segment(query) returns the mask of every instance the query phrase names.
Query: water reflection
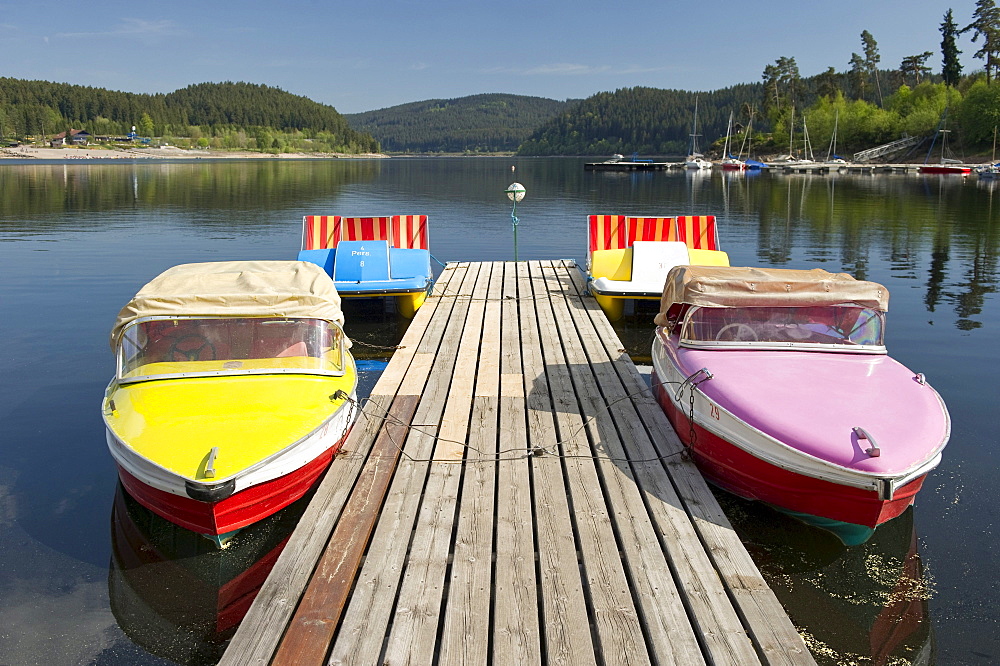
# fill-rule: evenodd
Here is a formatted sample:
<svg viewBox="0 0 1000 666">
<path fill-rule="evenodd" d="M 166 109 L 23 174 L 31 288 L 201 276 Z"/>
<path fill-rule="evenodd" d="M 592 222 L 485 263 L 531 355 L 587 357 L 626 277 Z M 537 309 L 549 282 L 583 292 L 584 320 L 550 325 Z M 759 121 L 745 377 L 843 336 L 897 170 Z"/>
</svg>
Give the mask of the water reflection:
<svg viewBox="0 0 1000 666">
<path fill-rule="evenodd" d="M 804 637 L 819 664 L 873 664 L 934 664 L 935 644 L 928 607 L 934 584 L 925 573 L 918 550 L 912 507 L 895 519 L 883 524 L 866 544 L 846 548 L 834 536 L 765 507 L 716 490 L 726 514 L 789 615 Z"/>
<path fill-rule="evenodd" d="M 179 663 L 196 665 L 217 663 L 228 641 L 245 615 L 307 505 L 312 493 L 281 511 L 241 531 L 223 551 L 201 536 L 179 527 L 145 509 L 129 496 L 119 483 L 112 511 L 112 554 L 108 585 L 111 609 L 121 629 L 137 644 L 153 654 Z"/>
<path fill-rule="evenodd" d="M 16 228 L 19 220 L 31 219 L 34 232 L 50 231 L 61 226 L 74 225 L 74 231 L 98 230 L 103 226 L 98 218 L 83 227 L 72 214 L 110 213 L 167 206 L 174 210 L 217 209 L 244 211 L 251 213 L 238 220 L 241 225 L 254 224 L 260 212 L 290 204 L 299 205 L 305 215 L 317 199 L 330 197 L 350 184 L 370 182 L 378 177 L 382 162 L 378 160 L 346 160 L 315 165 L 291 165 L 271 159 L 251 162 L 236 161 L 214 162 L 165 162 L 122 164 L 90 164 L 83 166 L 60 164 L 26 164 L 0 165 L 0 232 Z"/>
<path fill-rule="evenodd" d="M 49 599 L 52 581 L 67 581 L 73 564 L 100 567 L 97 584 L 103 589 L 108 545 L 105 526 L 116 481 L 95 403 L 112 371 L 106 336 L 115 312 L 137 287 L 172 264 L 225 259 L 292 259 L 297 252 L 302 214 L 429 214 L 433 255 L 440 260 L 512 260 L 510 206 L 502 191 L 512 181 L 510 165 L 529 194 L 518 208 L 520 257 L 586 260 L 586 215 L 605 213 L 633 215 L 717 214 L 721 241 L 733 264 L 840 270 L 887 285 L 892 295 L 887 344 L 894 357 L 927 376 L 949 404 L 955 427 L 950 452 L 929 480 L 914 519 L 938 587 L 933 602 L 941 662 L 957 663 L 994 650 L 997 590 L 979 583 L 1000 567 L 993 531 L 998 515 L 990 494 L 995 484 L 995 338 L 1000 322 L 997 304 L 1000 201 L 993 201 L 996 182 L 896 174 L 784 175 L 584 172 L 581 159 L 487 158 L 386 159 L 172 164 L 0 165 L 0 308 L 8 353 L 0 355 L 0 389 L 0 424 L 10 451 L 0 472 L 0 503 L 14 539 L 0 553 L 4 589 L 20 590 L 0 606 L 9 627 L 50 647 L 55 637 L 84 646 L 94 630 L 67 625 L 64 618 L 83 615 L 69 598 L 55 597 L 44 613 L 30 614 L 34 599 Z M 745 525 L 743 534 L 776 582 L 787 564 L 792 586 L 780 592 L 786 605 L 843 608 L 842 589 L 873 585 L 865 567 L 828 568 L 856 556 L 834 547 L 824 560 L 807 544 L 785 559 L 775 556 L 783 535 L 767 541 Z M 407 322 L 361 301 L 346 304 L 348 334 L 357 341 L 356 358 L 387 357 L 404 332 Z M 181 568 L 198 555 L 116 570 L 116 587 L 142 608 L 155 617 L 159 602 L 149 599 L 142 567 Z M 640 311 L 614 326 L 636 360 L 648 359 L 652 338 L 652 313 Z M 867 619 L 856 628 L 861 646 L 823 636 L 824 618 L 799 624 L 844 654 L 871 654 L 871 627 L 881 610 L 863 603 Z M 802 572 L 803 557 L 826 579 L 835 570 L 843 579 L 840 590 Z M 764 532 L 783 517 L 766 511 L 751 523 Z M 1 637 L 0 662 L 19 663 Z M 117 663 L 161 663 L 152 656 L 141 655 Z M 784 530 L 791 540 L 811 542 L 820 538 Z M 146 629 L 152 635 L 169 624 L 160 620 Z M 138 643 L 154 640 L 131 631 Z M 33 572 L 18 562 L 31 557 Z"/>
</svg>

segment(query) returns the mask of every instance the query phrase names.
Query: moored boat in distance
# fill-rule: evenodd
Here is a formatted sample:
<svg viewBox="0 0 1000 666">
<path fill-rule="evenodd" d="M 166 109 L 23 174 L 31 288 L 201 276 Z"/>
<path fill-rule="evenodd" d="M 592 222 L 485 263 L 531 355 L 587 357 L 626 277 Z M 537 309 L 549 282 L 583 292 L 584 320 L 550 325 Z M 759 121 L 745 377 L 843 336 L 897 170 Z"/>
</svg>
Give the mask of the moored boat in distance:
<svg viewBox="0 0 1000 666">
<path fill-rule="evenodd" d="M 975 168 L 975 173 L 979 178 L 990 179 L 1000 177 L 1000 163 L 990 163 L 992 164 L 981 165 Z"/>
<path fill-rule="evenodd" d="M 427 215 L 405 215 L 357 217 L 311 215 L 303 217 L 302 243 L 297 259 L 320 265 L 333 280 L 342 298 L 390 297 L 394 299 L 398 312 L 409 319 L 426 299 L 433 281 Z"/>
<path fill-rule="evenodd" d="M 725 171 L 740 171 L 746 169 L 746 163 L 734 157 L 731 156 L 721 159 L 718 164 L 720 168 Z"/>
<path fill-rule="evenodd" d="M 698 148 L 697 137 L 700 136 L 697 132 L 697 118 L 698 102 L 696 97 L 695 103 L 691 139 L 691 150 L 684 162 L 684 168 L 695 170 L 712 169 L 712 163 L 705 159 L 703 155 L 699 152 Z"/>
<path fill-rule="evenodd" d="M 944 174 L 967 175 L 971 173 L 972 169 L 970 166 L 958 163 L 951 163 L 946 162 L 938 164 L 925 164 L 918 167 L 918 173 L 927 174 Z"/>
<path fill-rule="evenodd" d="M 725 171 L 741 171 L 746 168 L 746 164 L 740 159 L 734 156 L 730 152 L 730 142 L 733 126 L 733 113 L 731 112 L 728 121 L 726 135 L 724 143 L 723 152 L 724 157 L 718 162 L 718 166 Z"/>
<path fill-rule="evenodd" d="M 882 285 L 820 270 L 679 266 L 670 271 L 664 287 L 652 349 L 654 394 L 706 478 L 722 488 L 748 499 L 759 500 L 812 524 L 831 530 L 849 545 L 864 542 L 879 525 L 899 515 L 911 505 L 927 474 L 938 465 L 950 434 L 950 419 L 943 401 L 921 374 L 915 374 L 887 355 L 883 337 L 889 291 Z"/>
<path fill-rule="evenodd" d="M 318 480 L 343 442 L 356 414 L 357 372 L 344 331 L 340 299 L 332 280 L 316 265 L 297 261 L 237 261 L 176 265 L 145 285 L 119 313 L 110 340 L 116 359 L 116 372 L 106 391 L 102 410 L 108 445 L 125 490 L 146 508 L 181 527 L 204 535 L 221 546 L 239 530 L 270 515 L 303 496 Z"/>
<path fill-rule="evenodd" d="M 924 164 L 918 167 L 918 173 L 927 174 L 938 174 L 947 175 L 952 174 L 964 176 L 970 174 L 972 170 L 971 166 L 965 165 L 960 160 L 948 157 L 949 151 L 947 145 L 949 135 L 951 130 L 939 128 L 929 150 Z M 934 147 L 937 136 L 941 136 L 941 156 L 938 164 L 927 162 Z"/>
</svg>

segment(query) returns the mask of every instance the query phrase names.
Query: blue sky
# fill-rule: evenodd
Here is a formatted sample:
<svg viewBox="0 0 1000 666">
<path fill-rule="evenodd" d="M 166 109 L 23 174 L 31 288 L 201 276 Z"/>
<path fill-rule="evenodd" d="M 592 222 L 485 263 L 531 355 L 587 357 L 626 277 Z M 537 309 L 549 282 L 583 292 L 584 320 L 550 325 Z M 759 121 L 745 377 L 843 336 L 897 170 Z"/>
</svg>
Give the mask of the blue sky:
<svg viewBox="0 0 1000 666">
<path fill-rule="evenodd" d="M 221 0 L 146 2 L 47 0 L 0 1 L 0 76 L 63 82 L 141 93 L 168 92 L 200 82 L 243 81 L 272 85 L 352 113 L 421 100 L 497 92 L 539 96 L 563 100 L 631 86 L 704 90 L 759 80 L 765 66 L 781 56 L 794 57 L 804 77 L 832 68 L 846 71 L 852 52 L 861 52 L 860 32 L 867 29 L 876 37 L 884 68 L 897 68 L 904 57 L 932 50 L 931 68 L 940 71 L 940 22 L 950 6 L 960 27 L 969 24 L 976 0 L 933 2 L 922 0 L 759 0 L 752 2 L 649 0 L 593 0 L 486 3 L 447 0 L 403 1 Z M 965 73 L 983 66 L 971 56 L 978 48 L 964 35 L 959 43 Z"/>
</svg>

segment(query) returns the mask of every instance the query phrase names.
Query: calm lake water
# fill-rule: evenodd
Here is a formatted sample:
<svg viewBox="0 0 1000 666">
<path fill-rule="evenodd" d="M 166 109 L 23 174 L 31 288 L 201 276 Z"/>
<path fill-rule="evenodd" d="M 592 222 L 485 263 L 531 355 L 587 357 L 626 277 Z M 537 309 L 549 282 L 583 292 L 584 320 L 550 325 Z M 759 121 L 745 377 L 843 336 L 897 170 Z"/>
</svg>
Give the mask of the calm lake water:
<svg viewBox="0 0 1000 666">
<path fill-rule="evenodd" d="M 295 506 L 249 531 L 230 551 L 212 552 L 197 539 L 150 515 L 119 491 L 98 407 L 114 365 L 106 338 L 118 310 L 148 279 L 178 262 L 295 258 L 302 214 L 381 215 L 422 212 L 430 218 L 432 252 L 439 261 L 513 259 L 510 206 L 503 192 L 513 180 L 525 185 L 528 197 L 519 205 L 518 258 L 585 258 L 587 214 L 715 214 L 732 264 L 839 270 L 887 285 L 892 294 L 887 339 L 891 354 L 935 385 L 952 411 L 953 434 L 942 465 L 928 478 L 916 507 L 879 530 L 871 542 L 852 548 L 766 508 L 719 495 L 734 525 L 822 664 L 994 664 L 1000 662 L 998 504 L 991 494 L 998 484 L 998 391 L 1000 186 L 971 177 L 901 175 L 774 175 L 584 172 L 581 160 L 488 158 L 394 159 L 382 160 L 73 164 L 0 163 L 0 536 L 0 664 L 213 664 L 302 510 Z M 347 332 L 358 341 L 386 345 L 396 342 L 407 324 L 373 307 L 349 308 Z M 649 356 L 651 316 L 639 313 L 617 327 L 636 360 Z M 365 372 L 363 391 L 371 389 L 378 371 Z"/>
</svg>

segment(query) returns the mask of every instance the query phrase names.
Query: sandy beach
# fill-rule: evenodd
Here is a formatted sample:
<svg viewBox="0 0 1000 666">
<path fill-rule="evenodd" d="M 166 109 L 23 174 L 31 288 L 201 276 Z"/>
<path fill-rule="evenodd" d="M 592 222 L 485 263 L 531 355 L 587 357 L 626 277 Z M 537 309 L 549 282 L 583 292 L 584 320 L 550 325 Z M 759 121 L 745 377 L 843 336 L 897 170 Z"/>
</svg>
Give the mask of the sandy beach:
<svg viewBox="0 0 1000 666">
<path fill-rule="evenodd" d="M 0 149 L 0 160 L 34 161 L 39 160 L 101 160 L 176 159 L 335 159 L 380 158 L 388 157 L 383 154 L 302 153 L 291 153 L 273 154 L 244 151 L 230 151 L 207 149 L 184 149 L 172 146 L 133 148 L 113 148 L 73 147 L 57 148 L 25 146 Z"/>
</svg>

